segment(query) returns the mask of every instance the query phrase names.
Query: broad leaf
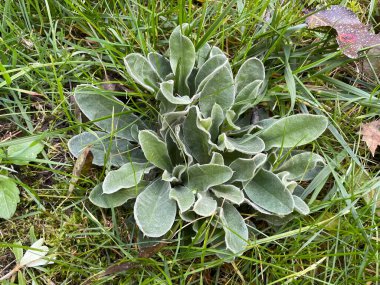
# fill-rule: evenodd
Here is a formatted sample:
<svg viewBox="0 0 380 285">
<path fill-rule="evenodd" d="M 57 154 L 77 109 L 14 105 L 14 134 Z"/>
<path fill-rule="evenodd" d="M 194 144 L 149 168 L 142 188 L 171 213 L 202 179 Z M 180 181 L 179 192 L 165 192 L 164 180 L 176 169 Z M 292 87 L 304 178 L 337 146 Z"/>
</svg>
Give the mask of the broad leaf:
<svg viewBox="0 0 380 285">
<path fill-rule="evenodd" d="M 98 184 L 98 185 L 94 187 L 90 194 L 89 198 L 92 203 L 99 207 L 104 208 L 113 208 L 118 207 L 124 204 L 131 199 L 135 199 L 140 192 L 145 188 L 146 184 L 145 182 L 135 187 L 125 188 L 111 194 L 107 194 L 103 192 L 102 184 Z"/>
<path fill-rule="evenodd" d="M 20 200 L 19 195 L 19 190 L 16 184 L 12 179 L 5 176 L 0 175 L 0 218 L 6 219 L 10 219 L 16 211 L 16 207 Z"/>
<path fill-rule="evenodd" d="M 212 76 L 212 73 L 219 68 L 227 63 L 228 63 L 228 61 L 227 57 L 223 54 L 224 55 L 219 55 L 209 58 L 202 66 L 198 71 L 195 80 L 195 85 L 196 89 L 199 87 L 204 80 L 206 81 L 210 79 L 210 76 Z M 205 85 L 203 84 L 202 84 L 203 87 Z M 202 91 L 200 90 L 198 89 L 198 91 Z"/>
<path fill-rule="evenodd" d="M 221 129 L 222 129 L 223 132 L 236 131 L 240 130 L 241 128 L 234 123 L 235 119 L 237 118 L 236 113 L 232 110 L 230 109 L 226 111 L 226 114 L 224 123 Z"/>
<path fill-rule="evenodd" d="M 276 175 L 271 172 L 261 169 L 255 176 L 244 188 L 245 192 L 250 200 L 257 205 L 265 210 L 273 213 L 279 215 L 285 215 L 289 214 L 293 211 L 294 207 L 294 202 L 292 196 L 282 183 L 280 179 Z"/>
<path fill-rule="evenodd" d="M 253 107 L 258 104 L 261 100 L 260 91 L 262 85 L 262 81 L 260 80 L 255 80 L 246 86 L 237 94 L 233 107 L 232 107 L 238 116 L 242 114 L 247 110 Z"/>
<path fill-rule="evenodd" d="M 265 143 L 265 149 L 268 150 L 274 147 L 291 148 L 309 143 L 313 141 L 323 133 L 327 127 L 328 122 L 327 118 L 321 115 L 299 114 L 287 117 L 278 120 L 266 128 L 261 132 L 260 136 Z"/>
<path fill-rule="evenodd" d="M 171 173 L 165 170 L 163 173 L 162 178 L 162 180 L 175 183 L 183 181 L 181 179 L 182 174 L 186 171 L 187 167 L 186 165 L 176 165 Z"/>
<path fill-rule="evenodd" d="M 247 159 L 243 158 L 239 158 L 235 160 L 231 163 L 229 167 L 234 171 L 234 173 L 231 179 L 231 182 L 238 181 L 242 182 L 251 180 L 254 176 L 261 168 L 263 166 L 267 159 L 267 155 L 262 153 L 259 153 L 252 158 Z"/>
<path fill-rule="evenodd" d="M 235 81 L 236 94 L 239 94 L 242 89 L 248 85 L 256 80 L 264 81 L 265 77 L 265 69 L 263 64 L 259 59 L 255 58 L 251 58 L 246 61 L 243 64 L 240 68 L 236 76 Z"/>
<path fill-rule="evenodd" d="M 124 62 L 128 73 L 138 84 L 142 86 L 146 89 L 151 92 L 155 92 L 158 88 L 158 82 L 161 81 L 156 71 L 151 64 L 145 57 L 137 53 L 133 53 L 128 55 L 124 58 Z"/>
<path fill-rule="evenodd" d="M 183 186 L 179 186 L 172 188 L 170 191 L 169 197 L 177 202 L 179 208 L 181 213 L 183 213 L 190 209 L 193 205 L 195 201 L 195 196 L 193 192 L 188 188 Z"/>
<path fill-rule="evenodd" d="M 210 164 L 213 164 L 224 165 L 224 159 L 222 154 L 217 152 L 213 152 L 210 162 Z"/>
<path fill-rule="evenodd" d="M 177 145 L 185 164 L 187 165 L 191 165 L 193 162 L 193 157 L 191 154 L 189 148 L 188 150 L 184 142 L 185 141 L 183 133 L 182 126 L 180 125 L 176 125 L 174 128 L 174 133 L 172 132 L 170 132 L 170 134 L 173 140 Z"/>
<path fill-rule="evenodd" d="M 247 245 L 248 237 L 248 229 L 243 218 L 233 205 L 229 203 L 224 203 L 222 208 L 220 210 L 220 216 L 223 226 L 225 233 L 225 240 L 227 248 L 234 253 L 238 253 L 245 249 Z"/>
<path fill-rule="evenodd" d="M 310 212 L 310 210 L 308 206 L 300 197 L 293 195 L 294 203 L 294 209 L 298 212 L 303 215 L 308 215 Z"/>
<path fill-rule="evenodd" d="M 181 26 L 177 26 L 172 33 L 169 39 L 170 61 L 171 68 L 173 71 L 177 80 L 175 88 L 181 96 L 190 95 L 190 92 L 187 80 L 189 77 L 194 66 L 196 57 L 195 52 L 195 48 L 190 39 L 183 35 L 182 32 L 188 30 L 189 26 L 188 24 L 184 24 Z"/>
<path fill-rule="evenodd" d="M 7 154 L 8 158 L 13 164 L 20 165 L 24 165 L 28 164 L 31 160 L 35 160 L 36 159 L 38 154 L 43 150 L 44 146 L 43 144 L 37 141 L 30 141 L 32 142 L 28 142 L 19 144 L 10 145 L 7 150 Z"/>
<path fill-rule="evenodd" d="M 197 214 L 201 216 L 206 217 L 210 216 L 214 214 L 217 208 L 217 201 L 205 193 L 202 193 L 198 194 L 198 199 L 195 203 L 193 209 L 193 211 Z"/>
<path fill-rule="evenodd" d="M 134 207 L 134 215 L 137 225 L 144 234 L 150 237 L 158 237 L 162 236 L 170 230 L 175 220 L 176 214 L 176 201 L 169 198 L 170 188 L 170 183 L 161 180 L 157 180 L 151 184 L 142 192 L 137 197 Z"/>
<path fill-rule="evenodd" d="M 161 93 L 169 103 L 176 105 L 187 105 L 191 103 L 191 99 L 187 96 L 174 96 L 174 82 L 173 80 L 169 80 L 160 84 L 160 89 Z"/>
<path fill-rule="evenodd" d="M 150 63 L 153 67 L 162 80 L 162 81 L 165 80 L 168 75 L 172 72 L 169 60 L 160 54 L 155 52 L 152 52 L 148 54 L 148 59 Z"/>
<path fill-rule="evenodd" d="M 224 121 L 225 117 L 223 110 L 219 105 L 215 103 L 212 109 L 211 114 L 211 119 L 212 121 L 211 126 L 209 131 L 211 136 L 211 140 L 212 142 L 216 142 L 218 135 L 220 131 L 220 128 Z"/>
<path fill-rule="evenodd" d="M 111 139 L 106 133 L 100 132 L 95 132 L 91 133 L 85 132 L 75 136 L 69 140 L 68 145 L 70 151 L 77 159 L 82 152 L 86 147 L 91 146 L 90 150 L 93 156 L 92 164 L 103 166 L 108 160 L 111 165 L 117 166 L 121 166 L 130 161 L 139 162 L 144 163 L 145 159 L 142 154 L 139 150 L 129 150 L 133 148 L 127 140 L 115 137 Z"/>
<path fill-rule="evenodd" d="M 224 52 L 219 48 L 215 46 L 211 47 L 209 58 L 210 56 L 210 58 L 218 55 L 224 55 Z"/>
<path fill-rule="evenodd" d="M 249 154 L 251 155 L 261 153 L 265 148 L 265 146 L 263 140 L 259 137 L 254 134 L 254 135 L 247 134 L 240 138 L 232 138 L 228 137 L 224 134 L 221 134 L 218 139 L 219 145 L 220 148 L 225 149 L 230 152 L 235 151 L 237 151 L 245 154 Z"/>
<path fill-rule="evenodd" d="M 214 193 L 216 197 L 225 199 L 235 204 L 240 204 L 244 202 L 244 196 L 243 191 L 239 188 L 233 185 L 219 185 L 211 188 L 212 192 Z"/>
<path fill-rule="evenodd" d="M 105 91 L 90 85 L 80 85 L 75 90 L 74 94 L 76 102 L 81 110 L 89 120 L 100 120 L 93 123 L 108 133 L 113 133 L 117 136 L 123 138 L 133 141 L 135 140 L 132 134 L 132 127 L 137 126 L 139 130 L 147 127 L 138 116 L 134 115 L 128 107 L 121 101 L 115 97 L 107 95 Z"/>
<path fill-rule="evenodd" d="M 232 176 L 233 172 L 229 167 L 221 165 L 213 164 L 206 164 L 202 165 L 196 164 L 197 165 L 190 166 L 188 170 L 187 177 L 187 182 L 186 186 L 192 190 L 195 190 L 199 192 L 202 192 L 213 186 L 219 185 L 224 183 L 228 181 Z"/>
<path fill-rule="evenodd" d="M 200 115 L 199 111 L 197 107 L 191 107 L 185 120 L 183 124 L 183 132 L 184 142 L 187 148 L 191 154 L 198 162 L 203 164 L 209 162 L 210 158 L 209 153 L 211 147 L 209 143 L 211 137 L 209 133 L 201 126 L 200 121 Z"/>
<path fill-rule="evenodd" d="M 148 172 L 150 168 L 146 163 L 136 163 L 130 162 L 125 164 L 118 169 L 109 172 L 106 176 L 103 183 L 103 193 L 110 194 L 116 192 L 124 188 L 130 188 L 136 186 L 140 182 L 142 178 L 144 173 Z"/>
<path fill-rule="evenodd" d="M 187 109 L 186 111 L 182 111 L 170 112 L 163 115 L 160 119 L 161 123 L 161 127 L 160 132 L 162 135 L 166 134 L 166 132 L 168 129 L 172 129 L 173 127 L 174 126 L 181 123 L 185 120 L 186 116 L 188 113 Z"/>
<path fill-rule="evenodd" d="M 209 57 L 209 56 L 211 49 L 210 45 L 207 43 L 200 47 L 196 53 L 196 57 L 197 67 L 199 68 L 206 62 Z"/>
<path fill-rule="evenodd" d="M 217 70 L 211 78 L 205 84 L 201 92 L 200 91 L 199 106 L 201 111 L 206 117 L 210 116 L 212 109 L 215 103 L 219 104 L 224 111 L 226 111 L 231 108 L 234 102 L 235 95 L 234 94 L 234 83 L 230 69 L 226 65 Z"/>
<path fill-rule="evenodd" d="M 140 131 L 139 136 L 139 142 L 146 158 L 150 162 L 154 165 L 161 169 L 171 171 L 172 167 L 171 161 L 169 156 L 167 148 L 166 143 L 159 139 L 156 134 L 151 131 L 143 130 L 145 131 Z"/>
<path fill-rule="evenodd" d="M 320 155 L 309 152 L 302 152 L 304 153 L 297 154 L 291 157 L 278 167 L 274 172 L 279 173 L 285 171 L 289 173 L 287 177 L 288 180 L 308 180 L 314 177 L 309 177 L 309 173 L 314 169 L 319 166 L 324 166 L 324 159 Z"/>
</svg>

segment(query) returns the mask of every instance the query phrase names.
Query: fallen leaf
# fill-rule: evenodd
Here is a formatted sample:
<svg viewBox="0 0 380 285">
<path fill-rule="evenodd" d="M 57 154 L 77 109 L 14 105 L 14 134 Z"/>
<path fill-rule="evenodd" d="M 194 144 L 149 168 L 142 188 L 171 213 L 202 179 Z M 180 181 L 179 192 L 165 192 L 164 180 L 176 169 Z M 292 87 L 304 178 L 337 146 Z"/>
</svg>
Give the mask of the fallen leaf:
<svg viewBox="0 0 380 285">
<path fill-rule="evenodd" d="M 75 163 L 73 170 L 72 178 L 71 178 L 68 191 L 68 196 L 71 194 L 82 173 L 89 169 L 92 164 L 93 159 L 93 155 L 90 151 L 92 146 L 90 145 L 85 148 L 78 157 Z"/>
<path fill-rule="evenodd" d="M 340 48 L 345 55 L 351 58 L 358 58 L 358 51 L 363 48 L 380 44 L 380 35 L 369 32 L 369 26 L 363 24 L 355 14 L 350 10 L 342 6 L 334 5 L 329 9 L 320 11 L 310 16 L 305 20 L 309 28 L 327 27 L 331 27 L 337 31 L 337 41 Z"/>
<path fill-rule="evenodd" d="M 380 120 L 376 120 L 369 123 L 363 124 L 362 123 L 361 129 L 362 139 L 367 145 L 373 157 L 375 154 L 376 149 L 380 144 Z"/>
</svg>

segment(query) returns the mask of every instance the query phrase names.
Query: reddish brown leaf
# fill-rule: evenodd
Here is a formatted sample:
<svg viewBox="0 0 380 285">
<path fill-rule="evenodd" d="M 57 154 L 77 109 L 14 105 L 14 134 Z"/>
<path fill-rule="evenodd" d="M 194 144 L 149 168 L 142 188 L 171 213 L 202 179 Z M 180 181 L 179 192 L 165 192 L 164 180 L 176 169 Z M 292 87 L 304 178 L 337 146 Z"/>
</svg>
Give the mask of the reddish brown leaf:
<svg viewBox="0 0 380 285">
<path fill-rule="evenodd" d="M 320 11 L 310 16 L 305 20 L 309 28 L 325 27 L 326 26 L 334 28 L 337 33 L 337 41 L 342 52 L 347 56 L 351 58 L 358 58 L 358 51 L 363 48 L 380 44 L 380 35 L 378 34 L 371 33 L 368 26 L 363 24 L 355 14 L 350 10 L 342 6 L 334 5 L 329 9 Z"/>
<path fill-rule="evenodd" d="M 380 144 L 380 120 L 379 120 L 364 124 L 361 127 L 362 139 L 367 145 L 372 155 L 375 156 L 375 153 L 376 149 Z"/>
</svg>

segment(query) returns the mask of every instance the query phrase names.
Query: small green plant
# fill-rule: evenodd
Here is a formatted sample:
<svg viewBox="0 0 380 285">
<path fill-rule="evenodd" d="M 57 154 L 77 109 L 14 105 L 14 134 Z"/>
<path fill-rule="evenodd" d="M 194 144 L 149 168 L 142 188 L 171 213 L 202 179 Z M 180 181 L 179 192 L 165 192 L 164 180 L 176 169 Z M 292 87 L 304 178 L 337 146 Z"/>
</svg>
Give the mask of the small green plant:
<svg viewBox="0 0 380 285">
<path fill-rule="evenodd" d="M 252 57 L 243 63 L 235 76 L 225 54 L 218 48 L 205 45 L 196 51 L 192 42 L 185 34 L 189 31 L 189 25 L 185 24 L 175 29 L 169 39 L 169 59 L 157 53 L 150 53 L 147 57 L 134 53 L 127 55 L 124 60 L 127 71 L 137 84 L 152 94 L 152 101 L 156 106 L 157 120 L 144 120 L 132 113 L 130 108 L 115 97 L 108 96 L 95 87 L 88 85 L 78 86 L 75 91 L 75 99 L 83 113 L 103 131 L 84 132 L 69 140 L 69 147 L 74 156 L 78 157 L 83 149 L 90 145 L 94 164 L 112 166 L 103 181 L 92 190 L 89 199 L 97 206 L 107 208 L 120 206 L 134 198 L 134 218 L 140 230 L 148 237 L 160 237 L 169 232 L 177 218 L 192 223 L 195 233 L 200 229 L 199 219 L 205 218 L 214 226 L 218 238 L 211 241 L 214 245 L 222 245 L 227 252 L 241 254 L 249 242 L 249 230 L 239 210 L 244 209 L 250 215 L 257 213 L 266 218 L 291 216 L 294 210 L 302 214 L 309 214 L 309 207 L 301 198 L 304 189 L 296 183 L 313 179 L 324 163 L 323 158 L 315 153 L 294 149 L 316 139 L 325 131 L 328 121 L 323 115 L 298 114 L 278 119 L 256 114 L 257 106 L 265 96 L 265 70 L 261 60 Z"/>
<path fill-rule="evenodd" d="M 14 214 L 16 210 L 17 205 L 20 201 L 19 194 L 19 190 L 16 181 L 8 173 L 13 170 L 5 166 L 7 164 L 21 165 L 25 165 L 36 158 L 39 153 L 43 150 L 43 144 L 37 141 L 32 141 L 24 143 L 15 144 L 8 147 L 6 152 L 3 152 L 0 148 L 0 218 L 6 219 L 10 219 Z M 4 164 L 3 159 L 5 162 Z"/>
</svg>

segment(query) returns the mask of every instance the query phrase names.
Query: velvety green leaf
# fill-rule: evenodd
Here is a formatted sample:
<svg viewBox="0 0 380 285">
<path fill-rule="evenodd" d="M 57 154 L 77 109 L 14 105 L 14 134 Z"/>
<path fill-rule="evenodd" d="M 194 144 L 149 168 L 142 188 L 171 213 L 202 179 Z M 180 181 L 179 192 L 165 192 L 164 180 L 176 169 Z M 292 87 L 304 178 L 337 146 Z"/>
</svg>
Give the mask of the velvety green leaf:
<svg viewBox="0 0 380 285">
<path fill-rule="evenodd" d="M 280 119 L 263 130 L 260 136 L 265 143 L 265 149 L 268 150 L 274 147 L 292 148 L 296 146 L 300 146 L 312 142 L 322 134 L 327 127 L 328 122 L 327 118 L 321 115 L 302 114 L 298 114 Z"/>
<path fill-rule="evenodd" d="M 220 216 L 223 226 L 225 233 L 225 242 L 228 249 L 235 253 L 241 252 L 247 246 L 248 236 L 248 229 L 243 218 L 233 205 L 229 203 L 224 203 L 220 211 Z"/>
<path fill-rule="evenodd" d="M 140 54 L 136 53 L 131 53 L 124 58 L 124 62 L 128 73 L 138 84 L 142 86 L 146 89 L 151 92 L 155 92 L 159 87 L 157 83 L 161 81 L 156 71 L 152 65 L 145 57 Z"/>
<path fill-rule="evenodd" d="M 310 210 L 308 206 L 300 197 L 293 195 L 294 203 L 294 209 L 298 212 L 303 215 L 308 215 L 310 212 Z"/>
<path fill-rule="evenodd" d="M 221 165 L 211 164 L 207 164 L 201 165 L 197 164 L 189 167 L 187 175 L 187 184 L 186 186 L 192 190 L 196 190 L 200 192 L 204 191 L 213 186 L 219 185 L 229 180 L 232 176 L 233 172 L 229 167 Z"/>
<path fill-rule="evenodd" d="M 16 184 L 12 179 L 5 176 L 0 175 L 0 218 L 5 219 L 10 219 L 13 215 L 15 213 L 17 204 L 20 202 L 19 194 L 19 190 Z"/>
<path fill-rule="evenodd" d="M 190 153 L 188 149 L 186 147 L 184 143 L 183 131 L 181 125 L 176 125 L 174 128 L 174 132 L 170 130 L 169 135 L 171 136 L 172 140 L 176 145 L 178 153 L 181 159 L 181 160 L 176 163 L 177 164 L 182 164 L 191 165 L 193 162 L 193 157 Z M 177 155 L 177 153 L 174 153 L 172 149 L 168 148 L 171 157 L 173 160 L 173 154 Z"/>
<path fill-rule="evenodd" d="M 263 208 L 254 203 L 250 200 L 249 199 L 245 199 L 245 203 L 249 205 L 254 209 L 260 213 L 268 215 L 273 215 L 273 213 L 263 209 Z"/>
<path fill-rule="evenodd" d="M 120 167 L 119 169 L 111 171 L 107 174 L 104 180 L 102 188 L 103 188 L 103 193 L 110 194 L 118 191 L 123 188 L 130 188 L 136 186 L 141 180 L 144 174 L 144 173 L 148 172 L 150 168 L 148 164 L 144 163 L 139 163 L 129 162 Z"/>
<path fill-rule="evenodd" d="M 206 44 L 199 48 L 197 52 L 196 53 L 196 57 L 197 67 L 199 68 L 206 62 L 209 57 L 209 56 L 211 49 L 210 45 L 207 42 Z"/>
<path fill-rule="evenodd" d="M 101 120 L 93 123 L 108 133 L 114 133 L 116 136 L 128 139 L 128 140 L 135 141 L 132 133 L 133 126 L 137 126 L 139 130 L 147 128 L 140 118 L 132 113 L 130 109 L 121 101 L 115 97 L 107 95 L 104 91 L 94 86 L 88 85 L 79 85 L 75 90 L 74 94 L 76 102 L 81 110 L 89 120 Z"/>
<path fill-rule="evenodd" d="M 256 80 L 264 81 L 265 77 L 265 69 L 263 64 L 259 59 L 255 58 L 251 58 L 247 60 L 246 60 L 240 68 L 236 76 L 235 80 L 236 94 L 239 94 L 242 89 L 248 85 Z"/>
<path fill-rule="evenodd" d="M 171 172 L 168 172 L 167 170 L 163 170 L 165 171 L 163 172 L 161 178 L 163 181 L 172 182 L 170 183 L 175 183 L 179 182 L 179 179 L 177 177 L 173 176 Z"/>
<path fill-rule="evenodd" d="M 170 103 L 163 95 L 161 92 L 161 91 L 156 93 L 156 101 L 157 99 L 160 103 L 159 104 L 159 113 L 162 115 L 166 115 L 164 114 L 170 113 L 175 111 L 177 107 L 177 105 Z"/>
<path fill-rule="evenodd" d="M 187 105 L 191 103 L 191 99 L 187 96 L 174 96 L 174 82 L 173 80 L 169 80 L 160 84 L 160 89 L 161 93 L 165 98 L 166 100 L 172 104 L 177 105 Z"/>
<path fill-rule="evenodd" d="M 124 204 L 131 199 L 135 199 L 140 192 L 147 186 L 145 182 L 135 187 L 125 188 L 111 194 L 107 194 L 103 192 L 102 184 L 97 184 L 91 192 L 89 196 L 90 201 L 97 206 L 103 208 L 113 208 L 118 207 Z"/>
<path fill-rule="evenodd" d="M 187 109 L 186 111 L 169 112 L 169 113 L 164 114 L 161 118 L 161 127 L 160 132 L 162 135 L 166 133 L 167 129 L 172 129 L 174 125 L 180 124 L 181 123 L 185 120 L 186 116 L 188 113 Z"/>
<path fill-rule="evenodd" d="M 179 215 L 183 221 L 190 223 L 195 221 L 198 217 L 194 212 L 194 211 L 189 210 L 191 211 L 182 212 L 184 213 L 179 212 Z"/>
<path fill-rule="evenodd" d="M 206 117 L 210 116 L 212 109 L 215 103 L 219 104 L 224 111 L 225 111 L 232 107 L 235 98 L 234 91 L 234 83 L 231 72 L 227 66 L 223 66 L 217 70 L 214 74 L 207 82 L 200 93 L 199 102 L 199 106 L 201 111 Z"/>
<path fill-rule="evenodd" d="M 173 183 L 181 182 L 181 178 L 182 174 L 186 171 L 187 167 L 186 165 L 176 165 L 171 173 L 165 170 L 162 175 L 162 180 L 170 182 L 175 182 Z"/>
<path fill-rule="evenodd" d="M 143 130 L 145 131 L 140 131 L 139 136 L 139 141 L 142 150 L 147 160 L 159 168 L 170 171 L 172 170 L 172 166 L 170 158 L 168 152 L 167 148 L 166 143 L 159 139 L 153 131 Z"/>
<path fill-rule="evenodd" d="M 196 89 L 200 86 L 203 80 L 209 80 L 212 75 L 212 73 L 216 71 L 219 68 L 227 63 L 228 63 L 228 61 L 227 57 L 223 54 L 224 55 L 219 55 L 209 58 L 201 67 L 198 71 L 196 76 L 195 79 L 195 85 Z M 200 90 L 198 89 L 198 91 L 202 91 Z M 201 85 L 204 86 L 204 84 Z"/>
<path fill-rule="evenodd" d="M 146 235 L 150 237 L 158 237 L 162 236 L 170 230 L 175 220 L 176 214 L 176 201 L 169 198 L 170 188 L 170 183 L 161 180 L 157 180 L 151 184 L 142 192 L 137 197 L 134 207 L 134 214 L 135 220 L 140 230 Z"/>
<path fill-rule="evenodd" d="M 77 159 L 81 153 L 87 146 L 91 145 L 91 152 L 93 156 L 93 164 L 101 166 L 105 164 L 105 158 L 112 165 L 117 166 L 121 166 L 131 161 L 144 163 L 146 161 L 142 153 L 138 150 L 129 150 L 133 148 L 128 141 L 124 139 L 114 137 L 110 146 L 110 139 L 107 134 L 103 132 L 95 132 L 91 133 L 87 132 L 84 132 L 80 134 L 75 136 L 69 140 L 68 145 L 70 151 Z"/>
<path fill-rule="evenodd" d="M 190 39 L 183 35 L 182 31 L 186 31 L 190 28 L 188 24 L 184 24 L 181 26 L 177 26 L 172 33 L 169 39 L 170 61 L 171 68 L 174 72 L 176 78 L 178 78 L 178 82 L 175 88 L 181 96 L 190 95 L 190 92 L 187 80 L 190 75 L 195 63 L 196 54 L 195 53 L 195 48 Z"/>
<path fill-rule="evenodd" d="M 302 152 L 304 153 L 297 154 L 291 157 L 278 167 L 275 171 L 275 173 L 279 173 L 284 171 L 289 172 L 287 179 L 290 180 L 297 180 L 299 179 L 304 180 L 308 180 L 308 173 L 319 165 L 324 165 L 324 158 L 319 155 L 314 153 L 308 152 Z"/>
<path fill-rule="evenodd" d="M 180 180 L 181 180 L 182 175 L 184 174 L 187 169 L 187 165 L 176 165 L 173 169 L 172 174 Z"/>
<path fill-rule="evenodd" d="M 254 107 L 256 105 L 261 101 L 260 90 L 262 85 L 262 81 L 260 80 L 255 80 L 244 87 L 236 96 L 234 104 L 232 108 L 236 112 L 238 116 L 242 114 L 247 110 Z"/>
<path fill-rule="evenodd" d="M 264 150 L 265 146 L 263 140 L 255 135 L 247 134 L 240 138 L 232 138 L 228 137 L 224 134 L 221 134 L 218 140 L 220 149 L 227 149 L 229 152 L 236 151 L 247 154 L 251 154 L 251 155 L 255 154 L 260 153 Z"/>
<path fill-rule="evenodd" d="M 278 216 L 262 214 L 258 214 L 257 217 L 258 220 L 263 220 L 267 222 L 268 224 L 272 225 L 277 226 L 277 227 L 286 225 L 289 222 L 294 218 L 294 214 L 292 214 L 284 216 Z"/>
<path fill-rule="evenodd" d="M 216 142 L 217 139 L 220 131 L 220 128 L 224 121 L 225 117 L 223 110 L 219 105 L 215 103 L 212 109 L 211 113 L 211 117 L 212 123 L 209 131 L 211 136 L 211 140 L 212 142 Z"/>
<path fill-rule="evenodd" d="M 239 188 L 233 185 L 219 185 L 211 188 L 212 192 L 214 193 L 216 197 L 225 199 L 235 204 L 240 204 L 244 202 L 244 196 L 243 191 Z"/>
<path fill-rule="evenodd" d="M 186 147 L 194 158 L 199 162 L 203 164 L 209 162 L 210 158 L 209 152 L 211 147 L 209 143 L 211 138 L 209 133 L 200 125 L 200 114 L 198 108 L 193 106 L 189 110 L 188 114 L 183 124 L 183 132 L 184 142 Z"/>
<path fill-rule="evenodd" d="M 170 191 L 169 197 L 177 202 L 179 208 L 181 213 L 183 213 L 190 209 L 193 205 L 195 201 L 195 196 L 192 191 L 188 188 L 184 186 L 179 186 L 172 188 Z"/>
<path fill-rule="evenodd" d="M 234 119 L 236 118 L 236 113 L 232 110 L 227 110 L 224 123 L 221 129 L 222 132 L 236 131 L 242 129 L 234 123 Z"/>
<path fill-rule="evenodd" d="M 7 153 L 8 159 L 13 163 L 11 164 L 22 165 L 26 165 L 32 160 L 36 159 L 38 154 L 43 150 L 44 146 L 43 144 L 37 141 L 30 141 L 32 142 L 28 142 L 10 145 L 7 149 Z"/>
<path fill-rule="evenodd" d="M 191 155 L 190 150 L 188 150 L 184 142 L 184 137 L 182 127 L 181 125 L 176 125 L 174 128 L 174 133 L 172 132 L 170 132 L 170 134 L 177 145 L 185 164 L 187 165 L 191 165 L 193 162 L 193 156 Z"/>
<path fill-rule="evenodd" d="M 219 48 L 215 46 L 211 47 L 209 58 L 210 56 L 210 58 L 218 55 L 225 55 L 223 51 Z"/>
<path fill-rule="evenodd" d="M 195 213 L 201 216 L 206 217 L 210 216 L 214 214 L 217 208 L 217 201 L 205 193 L 201 193 L 203 194 L 198 194 L 198 198 L 194 205 L 193 210 Z"/>
<path fill-rule="evenodd" d="M 229 167 L 234 171 L 234 173 L 231 179 L 231 182 L 238 181 L 242 182 L 251 180 L 257 172 L 263 166 L 267 159 L 267 155 L 262 153 L 259 153 L 252 158 L 247 159 L 243 158 L 239 158 L 235 160 L 231 163 Z"/>
<path fill-rule="evenodd" d="M 168 75 L 172 72 L 169 60 L 160 54 L 155 52 L 152 52 L 148 54 L 148 59 L 150 63 L 153 67 L 162 80 L 162 81 L 165 80 Z"/>
<path fill-rule="evenodd" d="M 213 164 L 224 165 L 224 160 L 223 155 L 217 152 L 213 152 L 212 157 L 210 161 L 210 164 Z"/>
<path fill-rule="evenodd" d="M 281 172 L 277 174 L 276 174 L 280 179 L 285 187 L 290 191 L 288 192 L 293 193 L 293 191 L 297 186 L 298 185 L 296 181 L 293 181 L 289 180 L 290 173 L 286 171 L 282 172 Z"/>
<path fill-rule="evenodd" d="M 268 171 L 261 169 L 248 184 L 245 185 L 244 189 L 249 199 L 254 203 L 265 210 L 273 213 L 279 215 L 285 215 L 290 214 L 293 210 L 294 206 L 294 202 L 292 196 L 282 183 L 280 179 L 274 174 Z"/>
</svg>

